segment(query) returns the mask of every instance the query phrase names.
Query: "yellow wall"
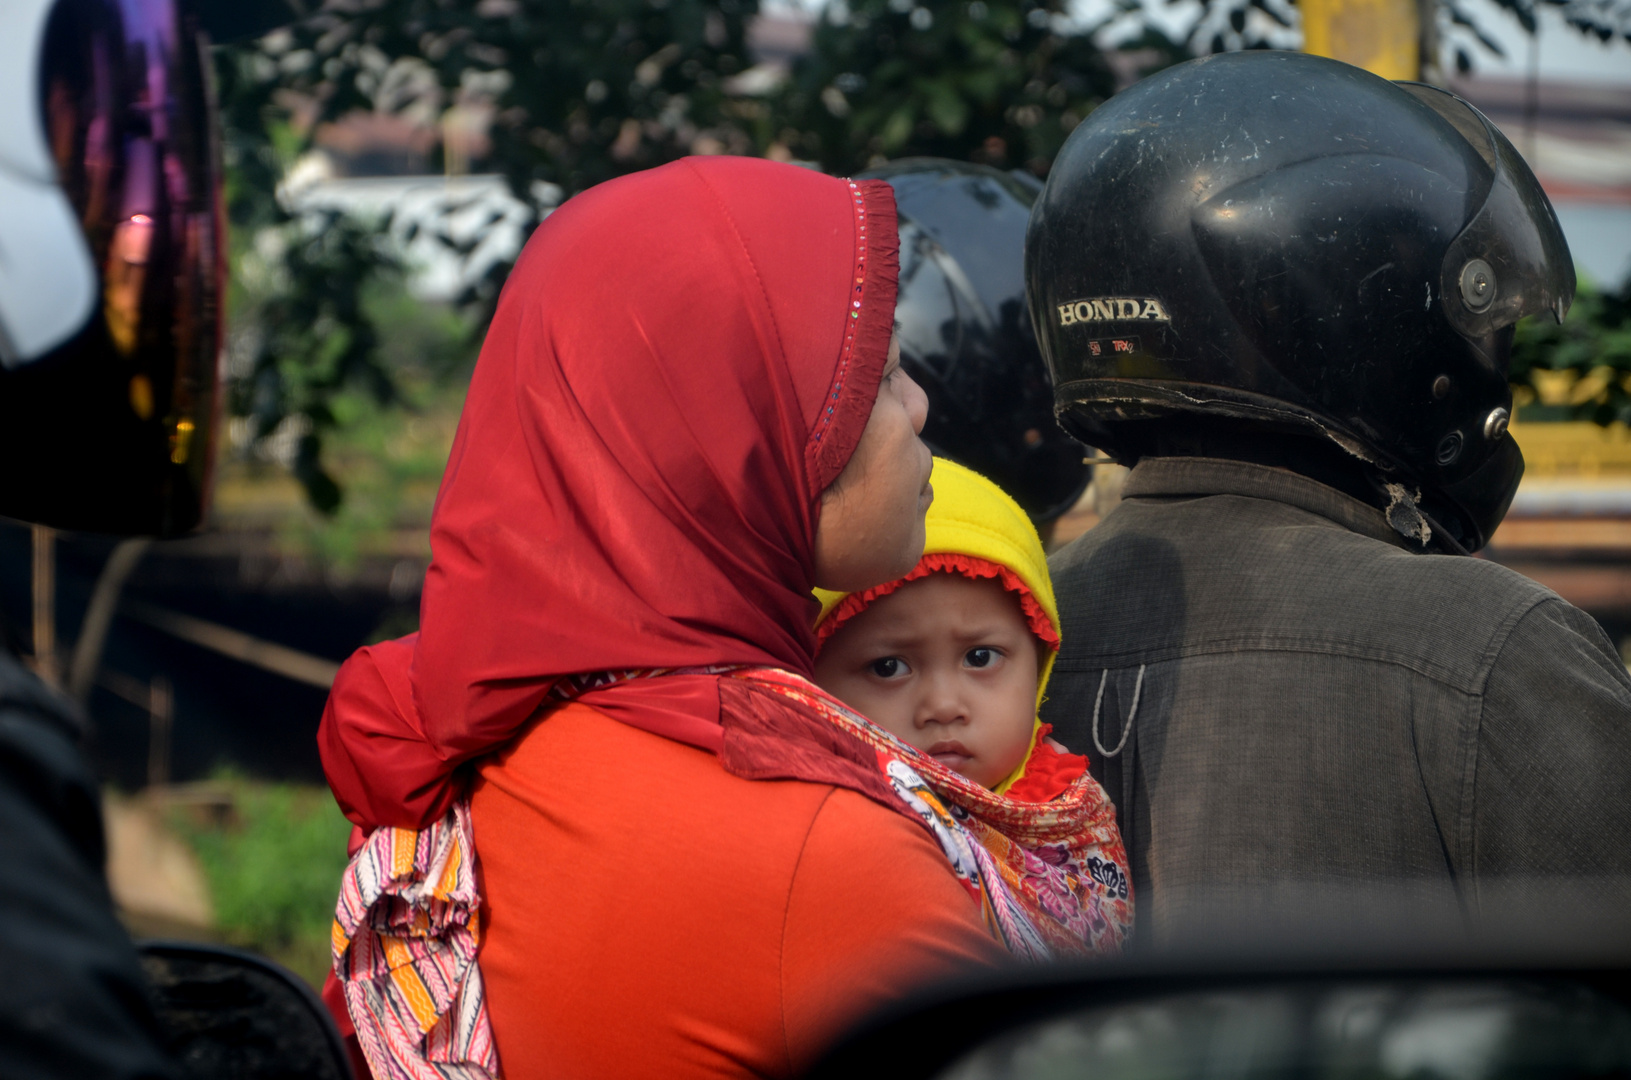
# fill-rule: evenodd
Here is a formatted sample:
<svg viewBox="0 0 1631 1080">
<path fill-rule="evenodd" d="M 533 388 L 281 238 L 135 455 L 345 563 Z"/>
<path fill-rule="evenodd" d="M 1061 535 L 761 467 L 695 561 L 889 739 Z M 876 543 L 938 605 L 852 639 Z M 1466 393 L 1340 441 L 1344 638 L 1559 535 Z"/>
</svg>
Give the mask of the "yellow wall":
<svg viewBox="0 0 1631 1080">
<path fill-rule="evenodd" d="M 1334 58 L 1366 69 L 1384 78 L 1414 80 L 1420 78 L 1419 28 L 1416 0 L 1303 0 L 1299 3 L 1305 39 L 1304 52 Z"/>
<path fill-rule="evenodd" d="M 1520 423 L 1515 421 L 1510 429 L 1524 455 L 1526 463 L 1526 479 L 1574 478 L 1631 481 L 1631 429 L 1620 423 L 1602 427 L 1590 422 L 1534 422 Z"/>
</svg>

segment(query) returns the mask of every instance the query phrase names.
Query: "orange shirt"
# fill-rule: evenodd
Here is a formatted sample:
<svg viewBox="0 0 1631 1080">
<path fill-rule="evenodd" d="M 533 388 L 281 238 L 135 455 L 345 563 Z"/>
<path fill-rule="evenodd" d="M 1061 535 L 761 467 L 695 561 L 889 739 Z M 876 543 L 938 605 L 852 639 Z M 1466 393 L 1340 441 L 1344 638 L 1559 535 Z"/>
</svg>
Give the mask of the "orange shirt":
<svg viewBox="0 0 1631 1080">
<path fill-rule="evenodd" d="M 481 964 L 503 1073 L 506 1077 L 787 1076 L 810 1064 L 834 1036 L 875 1007 L 916 988 L 1007 957 L 926 830 L 848 789 L 796 781 L 749 781 L 725 773 L 714 755 L 614 721 L 581 703 L 560 708 L 482 766 L 473 791 L 473 822 L 487 906 Z"/>
</svg>

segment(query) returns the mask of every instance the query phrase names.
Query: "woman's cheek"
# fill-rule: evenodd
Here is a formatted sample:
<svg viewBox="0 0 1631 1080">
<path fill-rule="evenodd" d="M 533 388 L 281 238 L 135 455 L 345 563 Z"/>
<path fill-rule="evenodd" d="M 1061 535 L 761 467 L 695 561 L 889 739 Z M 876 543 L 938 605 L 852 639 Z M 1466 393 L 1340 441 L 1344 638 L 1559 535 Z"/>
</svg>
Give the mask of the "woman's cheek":
<svg viewBox="0 0 1631 1080">
<path fill-rule="evenodd" d="M 903 496 L 909 491 L 911 504 L 915 513 L 921 494 L 924 481 L 924 459 L 926 455 L 926 448 L 911 424 L 905 408 L 898 409 L 897 426 L 899 477 Z"/>
</svg>

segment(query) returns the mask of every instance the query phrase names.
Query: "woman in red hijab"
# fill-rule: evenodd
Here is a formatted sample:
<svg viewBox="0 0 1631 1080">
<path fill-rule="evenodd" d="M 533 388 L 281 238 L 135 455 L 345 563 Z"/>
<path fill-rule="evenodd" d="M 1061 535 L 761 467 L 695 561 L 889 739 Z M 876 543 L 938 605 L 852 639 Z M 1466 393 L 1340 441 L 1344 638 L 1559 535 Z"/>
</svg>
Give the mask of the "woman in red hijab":
<svg viewBox="0 0 1631 1080">
<path fill-rule="evenodd" d="M 898 246 L 891 188 L 752 159 L 694 158 L 604 184 L 570 201 L 536 231 L 510 277 L 480 357 L 437 504 L 419 634 L 359 651 L 339 673 L 319 735 L 325 768 L 340 805 L 368 838 L 348 872 L 335 934 L 337 970 L 368 1061 L 378 1076 L 786 1076 L 802 1068 L 848 1022 L 914 986 L 1003 955 L 955 851 L 899 803 L 871 750 L 822 722 L 812 685 L 814 585 L 852 592 L 902 575 L 921 555 L 930 458 L 918 438 L 927 402 L 890 354 Z"/>
</svg>

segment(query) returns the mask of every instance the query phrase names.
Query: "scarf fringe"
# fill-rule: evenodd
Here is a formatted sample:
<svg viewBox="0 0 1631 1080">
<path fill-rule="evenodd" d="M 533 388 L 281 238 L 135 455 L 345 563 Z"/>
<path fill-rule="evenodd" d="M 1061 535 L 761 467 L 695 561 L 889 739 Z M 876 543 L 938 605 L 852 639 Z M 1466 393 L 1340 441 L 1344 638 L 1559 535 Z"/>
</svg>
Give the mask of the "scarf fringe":
<svg viewBox="0 0 1631 1080">
<path fill-rule="evenodd" d="M 474 841 L 468 801 L 460 798 L 438 822 L 423 830 L 381 828 L 372 833 L 344 872 L 332 933 L 333 964 L 370 1069 L 378 1080 L 496 1080 L 500 1071 L 476 955 L 480 944 L 480 898 L 476 882 Z"/>
</svg>

